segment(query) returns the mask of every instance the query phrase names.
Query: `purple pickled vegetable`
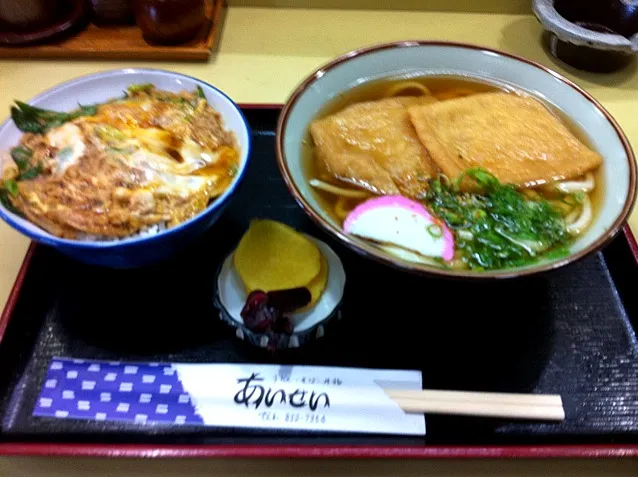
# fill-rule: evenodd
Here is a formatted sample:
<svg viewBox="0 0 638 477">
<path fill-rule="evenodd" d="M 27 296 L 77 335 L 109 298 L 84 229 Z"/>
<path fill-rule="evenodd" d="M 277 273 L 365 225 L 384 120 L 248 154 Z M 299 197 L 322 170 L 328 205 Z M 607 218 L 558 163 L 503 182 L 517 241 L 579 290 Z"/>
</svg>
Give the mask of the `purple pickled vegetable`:
<svg viewBox="0 0 638 477">
<path fill-rule="evenodd" d="M 309 303 L 311 298 L 309 290 L 305 288 L 295 288 L 297 289 L 284 290 L 266 293 L 260 290 L 257 290 L 250 293 L 241 312 L 241 316 L 248 329 L 257 333 L 265 333 L 269 335 L 291 335 L 293 330 L 292 323 L 288 317 L 284 316 L 284 312 L 292 311 L 302 307 Z"/>
<path fill-rule="evenodd" d="M 310 303 L 312 297 L 310 291 L 304 287 L 299 287 L 297 288 L 284 290 L 272 291 L 268 292 L 268 303 L 284 313 L 293 311 L 301 308 Z"/>
</svg>

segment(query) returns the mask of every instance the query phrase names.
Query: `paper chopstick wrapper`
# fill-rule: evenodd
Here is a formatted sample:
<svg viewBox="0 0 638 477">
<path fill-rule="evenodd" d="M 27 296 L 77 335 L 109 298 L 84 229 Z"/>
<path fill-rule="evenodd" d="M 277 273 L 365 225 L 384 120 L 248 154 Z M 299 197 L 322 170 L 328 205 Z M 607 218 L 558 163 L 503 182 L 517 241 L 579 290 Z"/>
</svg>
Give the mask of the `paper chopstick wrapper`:
<svg viewBox="0 0 638 477">
<path fill-rule="evenodd" d="M 35 416 L 54 418 L 128 422 L 142 424 L 184 425 L 282 430 L 413 435 L 425 435 L 424 415 L 404 413 L 398 404 L 384 392 L 384 388 L 418 390 L 422 389 L 421 372 L 413 371 L 325 367 L 230 364 L 188 364 L 130 363 L 54 358 L 50 364 L 45 381 L 34 411 Z"/>
</svg>

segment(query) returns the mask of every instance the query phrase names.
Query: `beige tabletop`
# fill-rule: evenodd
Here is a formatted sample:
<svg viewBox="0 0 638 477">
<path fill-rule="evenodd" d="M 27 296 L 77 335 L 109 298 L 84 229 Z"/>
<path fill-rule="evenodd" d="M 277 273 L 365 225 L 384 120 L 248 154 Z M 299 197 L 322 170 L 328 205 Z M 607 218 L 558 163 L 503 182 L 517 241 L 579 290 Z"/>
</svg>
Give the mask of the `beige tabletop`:
<svg viewBox="0 0 638 477">
<path fill-rule="evenodd" d="M 428 2 L 401 0 L 386 2 L 371 0 L 349 1 L 325 0 L 236 0 L 230 2 L 217 48 L 209 63 L 171 63 L 60 61 L 0 61 L 0 105 L 7 107 L 13 99 L 26 99 L 58 83 L 80 75 L 113 68 L 149 66 L 174 70 L 198 77 L 219 87 L 239 103 L 280 103 L 306 74 L 324 62 L 351 49 L 376 43 L 408 39 L 431 39 L 473 43 L 501 49 L 539 62 L 557 70 L 593 94 L 615 116 L 632 142 L 638 143 L 638 121 L 630 119 L 638 108 L 638 78 L 635 65 L 615 74 L 601 75 L 578 72 L 555 63 L 542 47 L 540 41 L 541 29 L 529 9 L 530 0 L 432 0 Z M 262 461 L 219 461 L 212 463 L 165 464 L 133 461 L 113 463 L 91 460 L 55 460 L 55 465 L 44 459 L 0 459 L 0 475 L 107 475 L 203 475 L 346 475 L 423 475 L 565 475 L 594 476 L 605 472 L 614 475 L 638 475 L 636 461 L 598 463 L 585 461 L 562 462 L 454 463 L 449 462 L 399 463 L 338 462 L 331 466 L 320 462 L 280 461 L 267 464 Z M 2 222 L 0 228 L 0 305 L 5 303 L 29 242 Z M 634 212 L 629 223 L 638 231 L 638 213 Z M 321 6 L 325 8 L 285 8 L 289 6 Z M 365 10 L 343 9 L 343 5 L 356 6 Z"/>
</svg>

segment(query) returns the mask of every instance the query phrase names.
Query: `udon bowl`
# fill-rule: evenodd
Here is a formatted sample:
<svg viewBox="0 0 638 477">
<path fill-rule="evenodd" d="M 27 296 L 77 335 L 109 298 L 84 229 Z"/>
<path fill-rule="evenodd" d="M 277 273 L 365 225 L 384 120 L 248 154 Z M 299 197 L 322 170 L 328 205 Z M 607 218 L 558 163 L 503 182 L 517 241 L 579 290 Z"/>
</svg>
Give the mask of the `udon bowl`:
<svg viewBox="0 0 638 477">
<path fill-rule="evenodd" d="M 419 274 L 466 278 L 506 278 L 519 277 L 562 267 L 602 248 L 616 235 L 625 223 L 634 204 L 636 193 L 636 161 L 628 140 L 616 121 L 592 96 L 567 79 L 539 64 L 503 52 L 471 45 L 441 42 L 406 41 L 375 46 L 350 52 L 319 68 L 302 81 L 289 98 L 280 116 L 277 131 L 276 144 L 278 165 L 288 188 L 301 207 L 316 223 L 343 243 L 363 256 L 400 269 Z M 601 177 L 604 194 L 593 222 L 590 227 L 571 244 L 568 255 L 554 259 L 545 259 L 523 267 L 487 271 L 453 270 L 401 259 L 366 241 L 344 233 L 340 224 L 321 204 L 309 183 L 302 148 L 310 123 L 332 99 L 363 83 L 386 78 L 431 76 L 458 76 L 512 88 L 531 94 L 565 114 L 603 158 Z"/>
<path fill-rule="evenodd" d="M 251 141 L 249 126 L 240 109 L 226 94 L 211 85 L 192 77 L 172 72 L 152 69 L 124 69 L 104 72 L 81 77 L 59 85 L 33 98 L 29 103 L 42 108 L 64 111 L 75 109 L 78 104 L 96 104 L 121 95 L 129 85 L 151 83 L 159 89 L 170 91 L 193 90 L 199 85 L 203 90 L 210 105 L 221 114 L 226 128 L 235 133 L 240 150 L 238 170 L 229 186 L 222 195 L 213 200 L 207 208 L 185 222 L 150 235 L 107 241 L 68 240 L 52 235 L 29 221 L 11 212 L 0 204 L 0 217 L 13 228 L 36 242 L 48 245 L 77 260 L 91 264 L 116 268 L 133 268 L 158 262 L 168 258 L 208 230 L 218 219 L 236 192 L 238 186 L 243 179 L 248 163 Z M 17 144 L 22 134 L 10 118 L 0 126 L 0 150 L 6 151 Z"/>
</svg>

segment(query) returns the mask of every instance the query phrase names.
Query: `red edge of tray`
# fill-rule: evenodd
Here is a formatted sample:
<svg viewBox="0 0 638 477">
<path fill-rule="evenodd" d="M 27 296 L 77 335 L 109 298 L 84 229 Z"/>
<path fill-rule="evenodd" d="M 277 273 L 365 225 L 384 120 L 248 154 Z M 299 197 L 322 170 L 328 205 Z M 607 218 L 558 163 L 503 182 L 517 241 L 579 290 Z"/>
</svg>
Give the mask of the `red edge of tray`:
<svg viewBox="0 0 638 477">
<path fill-rule="evenodd" d="M 335 445 L 315 446 L 300 445 L 296 446 L 280 445 L 249 446 L 243 445 L 161 445 L 117 444 L 112 445 L 100 444 L 52 444 L 30 443 L 9 443 L 0 445 L 0 455 L 25 456 L 137 458 L 376 458 L 399 459 L 458 459 L 462 458 L 483 459 L 507 459 L 588 458 L 634 458 L 638 456 L 638 445 L 520 446 L 457 446 L 453 447 L 439 446 L 339 446 Z"/>
<path fill-rule="evenodd" d="M 325 458 L 456 459 L 462 458 L 483 459 L 513 458 L 520 459 L 575 458 L 638 458 L 638 444 L 515 446 L 351 446 L 329 445 L 181 445 L 121 444 L 40 443 L 0 443 L 0 456 L 52 456 L 130 458 Z M 0 343 L 16 305 L 26 275 L 36 247 L 33 242 L 29 247 L 0 319 Z M 638 265 L 638 243 L 627 223 L 622 230 L 632 252 L 634 259 Z M 241 104 L 242 109 L 281 109 L 281 104 Z"/>
</svg>

